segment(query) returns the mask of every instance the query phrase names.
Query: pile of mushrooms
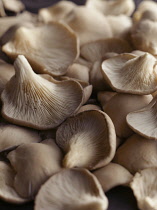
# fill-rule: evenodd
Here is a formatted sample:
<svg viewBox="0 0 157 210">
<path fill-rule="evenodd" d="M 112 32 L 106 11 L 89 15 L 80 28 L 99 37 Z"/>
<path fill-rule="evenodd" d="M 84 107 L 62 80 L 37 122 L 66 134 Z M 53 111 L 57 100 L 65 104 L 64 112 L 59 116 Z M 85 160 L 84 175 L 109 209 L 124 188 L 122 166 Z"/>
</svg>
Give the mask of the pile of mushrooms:
<svg viewBox="0 0 157 210">
<path fill-rule="evenodd" d="M 79 6 L 69 1 L 61 1 L 47 8 L 40 9 L 37 15 L 25 11 L 24 5 L 18 0 L 0 0 L 0 105 L 1 110 L 0 121 L 0 198 L 5 201 L 16 204 L 23 204 L 30 201 L 35 200 L 35 210 L 60 210 L 64 209 L 71 210 L 107 210 L 109 203 L 105 193 L 116 186 L 123 185 L 131 188 L 136 198 L 139 209 L 144 210 L 153 210 L 157 209 L 157 87 L 157 2 L 145 0 L 135 9 L 134 0 L 87 0 L 85 5 Z"/>
</svg>

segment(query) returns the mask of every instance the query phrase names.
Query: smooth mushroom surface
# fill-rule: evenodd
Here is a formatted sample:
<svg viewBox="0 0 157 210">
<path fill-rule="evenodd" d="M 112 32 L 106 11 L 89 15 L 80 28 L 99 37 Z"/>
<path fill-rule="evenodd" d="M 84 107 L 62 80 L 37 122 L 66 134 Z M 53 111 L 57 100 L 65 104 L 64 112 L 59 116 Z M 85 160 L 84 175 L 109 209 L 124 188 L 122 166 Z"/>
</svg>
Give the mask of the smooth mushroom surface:
<svg viewBox="0 0 157 210">
<path fill-rule="evenodd" d="M 69 118 L 63 123 L 59 127 L 56 134 L 56 142 L 60 148 L 64 151 L 65 155 L 63 161 L 63 166 L 67 168 L 79 167 L 83 167 L 92 170 L 104 166 L 110 162 L 115 154 L 116 144 L 116 136 L 114 127 L 112 122 L 110 118 L 104 112 L 97 110 L 88 110 L 90 111 L 85 111 L 78 114 L 73 117 Z"/>
<path fill-rule="evenodd" d="M 19 196 L 15 190 L 13 185 L 15 176 L 15 172 L 14 171 L 9 164 L 8 164 L 4 162 L 0 161 L 0 199 L 1 199 L 7 202 L 17 204 L 21 204 L 25 203 L 29 201 L 29 199 L 25 199 Z"/>
<path fill-rule="evenodd" d="M 0 17 L 5 17 L 6 15 L 4 7 L 2 0 L 0 0 Z"/>
<path fill-rule="evenodd" d="M 89 110 L 101 110 L 101 107 L 97 105 L 91 104 L 87 104 L 83 106 L 78 110 L 77 114 L 78 113 L 83 112 Z"/>
<path fill-rule="evenodd" d="M 131 173 L 126 169 L 122 166 L 118 164 L 114 163 L 110 163 L 104 167 L 101 168 L 94 171 L 93 172 L 93 173 L 97 178 L 101 185 L 104 191 L 106 192 L 113 188 L 117 186 L 122 185 L 128 186 L 128 185 L 132 180 L 133 177 Z"/>
<path fill-rule="evenodd" d="M 59 148 L 58 147 L 55 143 L 53 139 L 47 139 L 39 143 L 33 143 L 20 145 L 17 149 L 9 153 L 7 157 L 8 158 L 16 173 L 14 180 L 14 187 L 16 191 L 21 197 L 33 199 L 36 194 L 41 186 L 49 177 L 58 172 L 62 169 L 61 166 L 62 154 Z"/>
<path fill-rule="evenodd" d="M 97 94 L 97 98 L 102 107 L 103 108 L 110 99 L 117 94 L 117 92 L 109 91 L 99 91 Z"/>
<path fill-rule="evenodd" d="M 2 0 L 2 2 L 4 6 L 5 9 L 13 12 L 18 13 L 24 10 L 25 9 L 25 5 L 21 2 L 23 1 L 17 0 Z"/>
<path fill-rule="evenodd" d="M 66 169 L 51 177 L 41 188 L 38 193 L 35 200 L 35 210 L 40 210 L 44 209 L 46 210 L 55 209 L 60 210 L 64 209 L 73 210 L 107 210 L 108 206 L 108 201 L 100 185 L 100 184 L 94 175 L 93 175 L 88 171 L 84 169 Z"/>
<path fill-rule="evenodd" d="M 157 78 L 156 80 L 157 75 L 156 70 L 157 72 L 157 68 L 156 64 L 157 64 L 155 57 L 148 53 L 144 53 L 146 54 L 140 56 L 136 56 L 132 54 L 122 54 L 106 60 L 102 63 L 102 71 L 104 78 L 115 91 L 119 92 L 135 94 L 144 95 L 152 93 L 156 91 L 157 89 Z"/>
<path fill-rule="evenodd" d="M 82 104 L 84 95 L 82 87 L 77 82 L 72 80 L 59 82 L 57 81 L 51 82 L 44 78 L 34 73 L 30 65 L 24 56 L 20 55 L 16 60 L 14 64 L 15 70 L 15 74 L 7 84 L 1 95 L 1 99 L 3 103 L 2 112 L 3 117 L 12 123 L 24 126 L 42 130 L 50 129 L 55 127 L 62 123 L 65 119 L 74 113 Z"/>
<path fill-rule="evenodd" d="M 121 165 L 127 169 L 130 173 L 134 174 L 138 171 L 143 169 L 153 167 L 157 167 L 157 142 L 153 140 L 147 139 L 143 137 L 136 134 L 134 134 L 125 141 L 118 149 L 114 158 L 114 162 Z"/>
<path fill-rule="evenodd" d="M 137 203 L 140 210 L 157 210 L 157 184 L 156 186 L 157 180 L 157 168 L 149 168 L 142 170 L 139 172 L 137 172 L 133 178 L 133 180 L 130 184 L 130 185 L 137 200 Z"/>
<path fill-rule="evenodd" d="M 10 58 L 15 59 L 19 55 L 24 55 L 28 60 L 32 66 L 34 70 L 35 70 L 39 73 L 47 73 L 51 75 L 55 75 L 57 76 L 62 75 L 66 73 L 67 69 L 74 61 L 78 56 L 79 51 L 78 46 L 78 41 L 76 36 L 72 30 L 68 27 L 60 23 L 56 22 L 52 22 L 47 24 L 31 28 L 29 27 L 19 27 L 10 41 L 3 45 L 2 49 Z"/>
</svg>

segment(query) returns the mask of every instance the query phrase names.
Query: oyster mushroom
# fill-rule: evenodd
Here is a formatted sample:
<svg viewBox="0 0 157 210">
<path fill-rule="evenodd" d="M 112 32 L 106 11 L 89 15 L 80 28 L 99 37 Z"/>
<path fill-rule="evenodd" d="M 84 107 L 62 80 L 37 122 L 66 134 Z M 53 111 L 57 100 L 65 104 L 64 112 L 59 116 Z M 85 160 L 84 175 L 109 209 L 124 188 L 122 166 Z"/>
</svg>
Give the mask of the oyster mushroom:
<svg viewBox="0 0 157 210">
<path fill-rule="evenodd" d="M 129 94 L 124 94 L 118 93 L 112 97 L 109 101 L 103 104 L 104 103 L 101 104 L 105 113 L 109 115 L 115 127 L 116 133 L 118 137 L 122 138 L 126 138 L 133 134 L 132 128 L 131 130 L 129 127 L 126 121 L 126 117 L 128 113 L 132 112 L 144 107 L 149 104 L 152 99 L 152 96 L 150 95 L 144 95 L 144 96 Z"/>
<path fill-rule="evenodd" d="M 4 162 L 0 161 L 0 199 L 4 200 L 5 201 L 11 203 L 20 204 L 30 201 L 27 199 L 25 199 L 19 196 L 15 190 L 13 186 L 15 174 L 14 170 L 12 169 L 10 165 Z"/>
<path fill-rule="evenodd" d="M 25 9 L 25 5 L 19 0 L 2 0 L 2 2 L 4 6 L 5 9 L 13 12 L 18 13 L 23 10 Z"/>
<path fill-rule="evenodd" d="M 44 78 L 34 73 L 31 67 L 28 62 L 24 56 L 20 55 L 16 60 L 14 64 L 15 68 L 15 74 L 7 84 L 1 95 L 1 99 L 3 103 L 2 112 L 3 117 L 12 123 L 21 125 L 37 129 L 44 130 L 53 128 L 57 126 L 62 123 L 65 119 L 71 115 L 81 106 L 83 99 L 83 90 L 78 82 L 72 81 L 65 81 L 61 82 L 57 81 L 51 82 Z"/>
<path fill-rule="evenodd" d="M 94 175 L 93 175 L 88 171 L 84 169 L 66 169 L 56 174 L 49 179 L 41 188 L 35 199 L 35 210 L 37 210 L 46 209 L 44 210 L 52 209 L 63 210 L 61 209 L 76 210 L 107 210 L 108 206 L 108 201 L 99 183 Z"/>
<path fill-rule="evenodd" d="M 10 161 L 11 164 L 16 172 L 16 174 L 14 180 L 14 187 L 17 193 L 22 197 L 32 199 L 37 193 L 40 187 L 49 177 L 58 172 L 61 170 L 61 164 L 62 154 L 60 150 L 55 143 L 53 139 L 48 139 L 46 140 L 45 140 L 40 143 L 33 143 L 20 145 L 17 149 L 9 153 L 7 157 Z"/>
<path fill-rule="evenodd" d="M 102 107 L 103 108 L 108 101 L 114 96 L 118 93 L 110 91 L 109 91 L 100 91 L 99 93 L 98 91 L 97 98 L 100 103 Z"/>
<path fill-rule="evenodd" d="M 140 170 L 142 171 L 136 173 L 134 177 L 132 183 L 131 181 L 130 185 L 137 200 L 137 202 L 139 209 L 144 210 L 156 210 L 157 208 L 157 184 L 156 186 L 157 180 L 157 168 L 146 168 L 148 169 Z"/>
<path fill-rule="evenodd" d="M 104 167 L 101 168 L 94 171 L 93 174 L 96 176 L 102 187 L 105 192 L 108 191 L 114 187 L 121 185 L 125 185 L 127 186 L 131 181 L 133 177 L 127 169 L 126 169 L 122 166 L 118 164 L 114 163 L 110 163 Z"/>
<path fill-rule="evenodd" d="M 116 145 L 116 139 L 115 130 L 112 122 L 108 116 L 104 112 L 96 110 L 89 110 L 80 113 L 68 119 L 63 123 L 59 127 L 56 133 L 56 142 L 60 148 L 64 151 L 65 155 L 63 161 L 63 166 L 67 168 L 78 167 L 82 167 L 87 168 L 91 170 L 94 169 L 99 168 L 109 163 L 112 159 L 115 153 Z"/>
<path fill-rule="evenodd" d="M 157 156 L 157 142 L 153 140 L 147 139 L 143 137 L 136 134 L 134 134 L 125 141 L 118 149 L 115 156 L 113 161 L 116 163 L 121 165 L 126 168 L 129 172 L 133 174 L 140 170 L 147 168 L 153 167 L 157 167 L 157 160 L 156 162 Z"/>
<path fill-rule="evenodd" d="M 89 110 L 102 110 L 100 109 L 102 108 L 97 105 L 91 104 L 87 104 L 83 106 L 78 110 L 77 114 L 78 113 L 83 112 Z"/>
<path fill-rule="evenodd" d="M 144 95 L 152 93 L 156 91 L 157 90 L 156 69 L 157 71 L 156 60 L 151 54 L 147 53 L 144 53 L 146 54 L 140 56 L 136 56 L 132 54 L 124 54 L 105 60 L 102 64 L 102 71 L 104 78 L 109 84 L 112 88 L 118 92 L 128 93 L 135 94 Z"/>
<path fill-rule="evenodd" d="M 76 36 L 72 30 L 64 25 L 60 23 L 55 22 L 32 28 L 24 27 L 19 27 L 10 41 L 3 45 L 2 49 L 10 58 L 14 59 L 20 54 L 24 55 L 28 60 L 32 66 L 34 70 L 40 73 L 47 73 L 51 75 L 55 75 L 57 76 L 65 74 L 68 68 L 78 56 L 78 41 Z M 66 42 L 63 41 L 66 40 Z"/>
</svg>

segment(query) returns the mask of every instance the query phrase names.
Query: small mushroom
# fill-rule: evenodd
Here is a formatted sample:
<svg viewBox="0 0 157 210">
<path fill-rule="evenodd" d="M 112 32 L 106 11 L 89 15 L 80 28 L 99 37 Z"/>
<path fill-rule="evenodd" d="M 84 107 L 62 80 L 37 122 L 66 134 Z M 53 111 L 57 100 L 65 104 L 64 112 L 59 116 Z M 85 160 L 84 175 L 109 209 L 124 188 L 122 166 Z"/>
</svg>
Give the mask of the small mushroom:
<svg viewBox="0 0 157 210">
<path fill-rule="evenodd" d="M 14 187 L 17 193 L 22 197 L 32 199 L 37 193 L 40 187 L 49 177 L 58 172 L 61 170 L 61 164 L 62 154 L 60 150 L 55 143 L 53 139 L 49 139 L 45 140 L 40 143 L 36 143 L 24 144 L 20 146 L 15 150 L 9 153 L 7 157 L 10 160 L 11 164 L 16 172 L 16 175 L 14 179 Z"/>
<path fill-rule="evenodd" d="M 133 177 L 127 169 L 126 169 L 122 166 L 118 164 L 114 163 L 110 163 L 104 167 L 101 168 L 94 171 L 93 173 L 97 178 L 101 185 L 104 191 L 106 192 L 113 188 L 117 186 L 122 185 L 128 186 L 128 185 L 131 181 Z"/>
<path fill-rule="evenodd" d="M 50 209 L 55 209 L 60 210 L 64 209 L 73 210 L 107 210 L 108 206 L 108 201 L 100 185 L 100 184 L 94 175 L 93 175 L 88 171 L 84 169 L 66 169 L 56 174 L 49 179 L 41 188 L 35 199 L 35 210 Z"/>
<path fill-rule="evenodd" d="M 130 185 L 137 200 L 137 203 L 140 210 L 156 210 L 157 208 L 157 184 L 156 186 L 157 180 L 157 168 L 146 168 L 148 169 L 141 170 L 141 171 L 136 173 L 134 177 L 132 183 L 131 181 Z"/>
<path fill-rule="evenodd" d="M 103 104 L 104 103 L 101 104 L 105 113 L 109 115 L 115 127 L 116 133 L 118 137 L 122 138 L 126 138 L 133 134 L 133 132 L 129 127 L 127 124 L 126 119 L 127 114 L 131 112 L 139 109 L 144 107 L 149 104 L 152 99 L 152 96 L 150 95 L 144 95 L 144 96 L 129 94 L 122 94 L 118 93 L 112 97 L 109 101 Z"/>
<path fill-rule="evenodd" d="M 21 125 L 37 129 L 44 130 L 50 129 L 55 127 L 62 123 L 65 119 L 74 113 L 82 105 L 84 95 L 83 90 L 79 84 L 75 81 L 63 81 L 61 82 L 57 81 L 51 82 L 44 78 L 39 75 L 35 74 L 32 69 L 28 62 L 24 56 L 20 55 L 16 60 L 14 64 L 15 68 L 15 74 L 7 84 L 1 95 L 1 99 L 3 103 L 2 112 L 3 117 L 12 123 Z"/>
<path fill-rule="evenodd" d="M 136 56 L 132 54 L 124 54 L 105 60 L 102 64 L 102 71 L 104 78 L 109 84 L 112 88 L 112 89 L 117 91 L 118 92 L 135 94 L 144 95 L 152 93 L 156 91 L 157 89 L 156 71 L 157 69 L 156 62 L 157 64 L 155 57 L 148 53 L 144 53 L 146 54 L 140 56 Z"/>
<path fill-rule="evenodd" d="M 116 139 L 115 130 L 112 122 L 108 116 L 104 112 L 96 110 L 88 110 L 78 114 L 73 117 L 69 118 L 63 123 L 59 127 L 56 133 L 56 142 L 60 148 L 64 151 L 65 155 L 63 162 L 63 166 L 67 168 L 78 167 L 82 167 L 90 169 L 90 170 L 102 167 L 109 163 L 112 159 L 115 153 L 116 145 Z"/>
<path fill-rule="evenodd" d="M 2 0 L 3 4 L 5 9 L 13 12 L 18 13 L 24 10 L 25 9 L 25 5 L 19 0 Z"/>
<path fill-rule="evenodd" d="M 14 59 L 20 54 L 24 55 L 28 60 L 33 68 L 40 73 L 46 73 L 57 76 L 65 74 L 68 68 L 78 56 L 78 41 L 76 36 L 72 30 L 64 25 L 60 23 L 55 22 L 32 28 L 28 27 L 19 27 L 10 41 L 3 45 L 2 49 L 10 58 Z M 63 41 L 66 40 L 66 42 Z"/>
<path fill-rule="evenodd" d="M 153 167 L 157 167 L 157 142 L 153 140 L 150 140 L 136 134 L 134 134 L 125 141 L 118 149 L 115 156 L 113 161 L 116 163 L 121 165 L 126 168 L 129 172 L 133 174 L 140 170 L 147 168 Z"/>
<path fill-rule="evenodd" d="M 1 199 L 7 202 L 17 204 L 22 204 L 29 201 L 28 199 L 25 199 L 19 196 L 15 190 L 13 186 L 15 174 L 14 170 L 12 169 L 10 165 L 4 162 L 0 161 L 0 199 Z"/>
<path fill-rule="evenodd" d="M 48 22 L 55 21 L 59 21 L 63 19 L 64 19 L 65 16 L 72 11 L 75 6 L 76 8 L 76 4 L 72 3 L 74 2 L 66 1 L 63 0 L 55 4 L 54 5 L 47 8 L 43 8 L 39 10 L 39 14 L 38 15 L 40 20 L 41 20 L 46 23 Z"/>
</svg>

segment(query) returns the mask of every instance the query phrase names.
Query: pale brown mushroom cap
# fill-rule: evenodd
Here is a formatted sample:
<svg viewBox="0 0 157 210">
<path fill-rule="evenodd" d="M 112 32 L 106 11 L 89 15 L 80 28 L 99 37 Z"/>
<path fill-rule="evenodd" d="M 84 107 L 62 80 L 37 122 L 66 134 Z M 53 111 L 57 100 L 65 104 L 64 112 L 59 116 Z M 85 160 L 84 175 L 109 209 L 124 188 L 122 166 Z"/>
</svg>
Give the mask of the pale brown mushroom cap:
<svg viewBox="0 0 157 210">
<path fill-rule="evenodd" d="M 115 153 L 116 145 L 116 139 L 115 130 L 112 122 L 110 118 L 104 112 L 96 110 L 88 110 L 90 111 L 85 111 L 78 114 L 66 120 L 58 129 L 56 135 L 56 142 L 63 151 L 64 151 L 65 155 L 63 162 L 64 167 L 68 168 L 77 167 L 82 167 L 90 169 L 95 169 L 103 166 L 109 163 L 112 159 Z"/>
<path fill-rule="evenodd" d="M 78 56 L 79 51 L 78 46 L 78 41 L 76 36 L 72 30 L 64 25 L 60 23 L 51 22 L 51 23 L 36 27 L 32 28 L 24 27 L 19 27 L 10 41 L 3 45 L 2 49 L 10 58 L 14 59 L 20 54 L 24 55 L 28 60 L 34 69 L 35 70 L 40 73 L 47 73 L 51 75 L 55 75 L 57 76 L 65 74 L 68 68 Z M 63 41 L 66 40 L 66 42 Z"/>
<path fill-rule="evenodd" d="M 148 168 L 136 173 L 134 177 L 132 183 L 131 181 L 130 185 L 137 200 L 137 202 L 139 209 L 144 210 L 157 210 L 157 184 L 156 186 L 157 180 L 157 168 Z"/>
<path fill-rule="evenodd" d="M 89 110 L 101 110 L 101 107 L 97 105 L 91 104 L 87 104 L 83 106 L 78 110 L 77 114 L 78 113 L 83 112 Z"/>
<path fill-rule="evenodd" d="M 3 4 L 5 9 L 13 12 L 18 13 L 23 10 L 25 9 L 25 5 L 19 0 L 2 0 Z"/>
<path fill-rule="evenodd" d="M 18 56 L 14 64 L 16 73 L 7 84 L 5 88 L 2 93 L 1 98 L 3 103 L 2 114 L 4 118 L 13 123 L 37 129 L 44 130 L 53 128 L 57 126 L 61 123 L 68 117 L 74 113 L 81 105 L 83 101 L 83 90 L 78 82 L 72 81 L 65 81 L 61 82 L 57 81 L 51 82 L 34 73 L 31 67 L 28 62 L 24 56 Z"/>
<path fill-rule="evenodd" d="M 106 192 L 115 187 L 121 185 L 128 185 L 132 179 L 133 177 L 127 169 L 126 169 L 122 166 L 118 164 L 114 163 L 110 163 L 104 167 L 101 168 L 94 171 L 93 173 L 97 178 L 101 185 L 104 191 Z"/>
<path fill-rule="evenodd" d="M 14 170 L 10 167 L 7 163 L 0 161 L 0 199 L 4 200 L 4 201 L 17 204 L 21 204 L 30 201 L 27 199 L 21 198 L 17 193 L 15 190 L 13 186 L 15 174 Z"/>
<path fill-rule="evenodd" d="M 35 143 L 25 144 L 20 146 L 15 150 L 9 153 L 7 157 L 10 160 L 11 164 L 16 172 L 16 175 L 14 181 L 14 187 L 18 194 L 25 198 L 34 198 L 40 187 L 49 177 L 58 172 L 61 170 L 61 166 L 62 154 L 60 150 L 55 143 L 53 139 L 47 139 L 40 143 Z"/>
<path fill-rule="evenodd" d="M 96 177 L 86 170 L 84 169 L 66 169 L 56 174 L 49 179 L 41 188 L 39 192 L 36 197 L 35 204 L 35 210 L 39 210 L 43 209 L 47 210 L 54 209 L 61 210 L 67 208 L 65 209 L 72 210 L 107 210 L 108 206 L 108 201 L 101 187 L 99 182 L 97 181 Z"/>
<path fill-rule="evenodd" d="M 147 139 L 143 137 L 136 134 L 134 134 L 125 141 L 118 149 L 115 156 L 113 161 L 121 165 L 127 169 L 128 169 L 129 172 L 133 174 L 140 170 L 147 168 L 153 167 L 157 167 L 157 142 L 153 140 Z"/>
<path fill-rule="evenodd" d="M 135 94 L 144 95 L 152 93 L 156 91 L 157 89 L 157 78 L 156 80 L 157 75 L 156 70 L 157 72 L 156 59 L 151 54 L 147 53 L 144 53 L 146 54 L 137 57 L 134 55 L 128 54 L 124 54 L 105 60 L 102 64 L 102 70 L 104 78 L 105 78 L 112 88 L 118 92 L 128 93 Z"/>
</svg>

